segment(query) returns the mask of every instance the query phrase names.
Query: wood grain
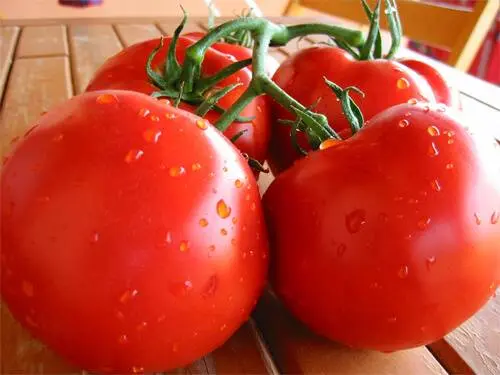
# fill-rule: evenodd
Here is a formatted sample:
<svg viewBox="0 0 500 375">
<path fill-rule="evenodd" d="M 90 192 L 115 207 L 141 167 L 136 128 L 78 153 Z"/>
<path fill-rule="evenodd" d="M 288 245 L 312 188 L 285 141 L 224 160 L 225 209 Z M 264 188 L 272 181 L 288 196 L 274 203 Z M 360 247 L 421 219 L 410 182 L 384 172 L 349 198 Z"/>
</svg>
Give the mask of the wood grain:
<svg viewBox="0 0 500 375">
<path fill-rule="evenodd" d="M 47 57 L 43 58 L 17 59 L 14 63 L 6 91 L 3 109 L 0 115 L 0 149 L 4 154 L 10 147 L 10 142 L 14 137 L 21 136 L 41 114 L 53 106 L 67 99 L 71 94 L 69 63 L 67 57 Z"/>
<path fill-rule="evenodd" d="M 157 23 L 160 29 L 164 35 L 172 35 L 180 23 L 181 19 L 170 19 L 170 20 Z M 195 32 L 204 31 L 204 29 L 200 26 L 199 19 L 193 19 L 188 22 L 183 29 L 183 33 Z"/>
<path fill-rule="evenodd" d="M 10 26 L 8 27 L 0 27 L 0 103 L 1 103 L 3 95 L 5 85 L 8 74 L 10 70 L 15 49 L 18 37 L 20 30 L 20 28 L 16 26 Z"/>
<path fill-rule="evenodd" d="M 99 66 L 109 57 L 119 52 L 123 48 L 111 25 L 72 25 L 69 29 L 72 70 L 75 86 L 76 93 L 80 93 L 84 91 L 90 79 Z"/>
<path fill-rule="evenodd" d="M 116 24 L 115 27 L 116 32 L 121 42 L 124 46 L 127 46 L 147 40 L 156 38 L 162 35 L 158 28 L 153 24 Z"/>
<path fill-rule="evenodd" d="M 23 28 L 20 38 L 16 54 L 17 58 L 30 57 L 55 56 L 68 55 L 68 50 L 66 32 L 66 27 L 63 25 L 55 25 L 53 26 L 28 26 Z"/>
<path fill-rule="evenodd" d="M 315 335 L 308 330 L 291 316 L 271 293 L 266 292 L 261 299 L 254 316 L 260 328 L 281 373 L 308 374 L 343 374 L 341 375 L 368 373 L 373 374 L 446 374 L 444 368 L 437 362 L 429 351 L 424 347 L 387 354 L 377 352 L 353 350 Z"/>
</svg>

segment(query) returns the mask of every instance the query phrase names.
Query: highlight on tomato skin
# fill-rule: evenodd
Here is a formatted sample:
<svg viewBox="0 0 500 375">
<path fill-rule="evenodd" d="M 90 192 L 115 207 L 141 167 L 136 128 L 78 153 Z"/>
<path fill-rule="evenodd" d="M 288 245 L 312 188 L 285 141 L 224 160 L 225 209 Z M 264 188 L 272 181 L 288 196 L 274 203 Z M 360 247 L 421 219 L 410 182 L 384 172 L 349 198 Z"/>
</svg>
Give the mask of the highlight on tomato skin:
<svg viewBox="0 0 500 375">
<path fill-rule="evenodd" d="M 500 170 L 498 164 L 491 161 L 500 159 L 500 147 L 491 136 L 476 134 L 472 137 L 459 116 L 449 114 L 450 110 L 443 106 L 420 103 L 394 106 L 373 117 L 368 125 L 351 137 L 332 147 L 311 152 L 277 177 L 263 196 L 263 202 L 271 245 L 273 261 L 270 273 L 271 283 L 276 293 L 293 315 L 318 334 L 350 347 L 388 352 L 426 345 L 443 337 L 476 313 L 494 294 L 500 280 Z"/>
<path fill-rule="evenodd" d="M 188 112 L 168 106 L 143 94 L 116 90 L 106 90 L 79 95 L 54 108 L 40 118 L 18 143 L 1 171 L 1 295 L 12 314 L 29 332 L 71 363 L 89 371 L 110 373 L 157 372 L 185 366 L 223 344 L 247 319 L 266 281 L 268 258 L 267 236 L 257 184 L 247 163 L 238 150 L 209 123 Z"/>
</svg>

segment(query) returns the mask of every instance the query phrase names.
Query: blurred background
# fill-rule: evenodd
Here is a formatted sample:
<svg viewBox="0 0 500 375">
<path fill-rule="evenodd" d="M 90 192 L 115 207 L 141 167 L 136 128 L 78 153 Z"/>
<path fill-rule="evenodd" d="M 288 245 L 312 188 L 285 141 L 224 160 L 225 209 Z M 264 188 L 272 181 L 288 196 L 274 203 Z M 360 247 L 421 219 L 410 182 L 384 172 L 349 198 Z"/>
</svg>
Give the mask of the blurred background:
<svg viewBox="0 0 500 375">
<path fill-rule="evenodd" d="M 183 6 L 191 16 L 204 17 L 208 15 L 210 2 L 216 15 L 229 17 L 239 15 L 243 10 L 253 8 L 255 14 L 273 17 L 285 15 L 289 10 L 290 2 L 300 3 L 299 0 L 149 0 L 0 0 L 0 19 L 16 20 L 86 18 L 153 18 L 176 17 L 180 15 L 179 3 Z M 474 59 L 464 70 L 477 77 L 500 86 L 500 14 L 495 10 L 496 16 L 491 18 L 480 26 L 486 30 L 481 35 L 478 48 L 474 48 Z M 448 62 L 450 52 L 445 49 L 430 45 L 421 41 L 405 39 L 406 46 L 412 49 L 444 62 Z M 456 6 L 472 10 L 479 4 L 491 1 L 489 0 L 424 0 L 423 2 L 437 3 L 452 7 Z M 335 19 L 335 11 L 327 12 L 303 8 L 295 16 L 308 17 L 320 14 Z M 340 3 L 345 0 L 322 0 L 315 3 Z M 359 3 L 359 0 L 347 0 L 352 3 Z M 398 0 L 399 3 L 414 0 Z"/>
</svg>

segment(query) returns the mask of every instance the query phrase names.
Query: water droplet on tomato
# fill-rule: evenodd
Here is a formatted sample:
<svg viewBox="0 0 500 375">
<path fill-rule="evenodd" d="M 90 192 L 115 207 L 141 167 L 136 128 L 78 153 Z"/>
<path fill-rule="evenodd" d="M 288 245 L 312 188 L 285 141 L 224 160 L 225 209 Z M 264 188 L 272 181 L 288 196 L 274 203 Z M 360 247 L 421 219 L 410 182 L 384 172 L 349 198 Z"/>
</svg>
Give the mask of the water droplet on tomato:
<svg viewBox="0 0 500 375">
<path fill-rule="evenodd" d="M 186 172 L 185 168 L 181 166 L 174 166 L 169 169 L 169 175 L 173 177 L 178 177 L 184 175 Z"/>
<path fill-rule="evenodd" d="M 338 245 L 337 250 L 337 255 L 338 257 L 342 257 L 346 251 L 347 250 L 347 246 L 344 244 L 342 243 Z"/>
<path fill-rule="evenodd" d="M 138 113 L 139 115 L 140 116 L 145 118 L 146 117 L 150 114 L 150 110 L 145 108 L 141 108 Z"/>
<path fill-rule="evenodd" d="M 221 199 L 217 202 L 216 206 L 216 209 L 218 216 L 224 219 L 230 216 L 231 210 L 231 208 L 227 205 L 223 199 Z"/>
<path fill-rule="evenodd" d="M 235 181 L 235 187 L 237 188 L 241 188 L 243 186 L 243 182 L 241 180 L 237 179 Z"/>
<path fill-rule="evenodd" d="M 136 366 L 132 366 L 131 370 L 133 371 L 131 372 L 135 374 L 144 373 L 144 368 L 142 367 Z"/>
<path fill-rule="evenodd" d="M 22 290 L 24 294 L 28 297 L 33 297 L 34 293 L 34 287 L 32 283 L 28 281 L 24 280 L 22 282 Z"/>
<path fill-rule="evenodd" d="M 493 212 L 490 219 L 491 224 L 497 224 L 499 221 L 500 216 L 499 212 L 495 211 L 493 211 Z"/>
<path fill-rule="evenodd" d="M 409 126 L 410 122 L 406 119 L 403 119 L 398 122 L 399 127 L 403 128 Z"/>
<path fill-rule="evenodd" d="M 419 200 L 418 202 L 418 199 L 411 198 L 408 200 L 408 204 L 418 204 Z"/>
<path fill-rule="evenodd" d="M 150 120 L 154 122 L 159 122 L 160 120 L 159 116 L 153 114 L 151 115 L 150 116 Z"/>
<path fill-rule="evenodd" d="M 250 209 L 253 211 L 257 210 L 256 209 L 256 203 L 254 202 L 252 202 L 250 206 Z"/>
<path fill-rule="evenodd" d="M 388 214 L 384 213 L 380 213 L 378 217 L 381 222 L 386 223 L 388 222 L 389 218 Z"/>
<path fill-rule="evenodd" d="M 438 179 L 433 179 L 435 180 L 432 180 L 430 184 L 431 184 L 432 189 L 438 192 L 441 191 L 441 187 L 440 183 Z"/>
<path fill-rule="evenodd" d="M 447 143 L 451 145 L 452 144 L 454 143 L 454 138 L 449 138 L 447 142 Z"/>
<path fill-rule="evenodd" d="M 430 111 L 430 107 L 427 105 L 425 105 L 423 109 L 424 113 L 428 113 Z"/>
<path fill-rule="evenodd" d="M 123 334 L 119 336 L 118 341 L 120 344 L 124 344 L 128 343 L 128 336 L 125 334 Z"/>
<path fill-rule="evenodd" d="M 171 105 L 171 104 L 170 100 L 165 98 L 160 98 L 162 99 L 158 99 L 158 102 L 163 105 L 167 106 Z"/>
<path fill-rule="evenodd" d="M 206 120 L 202 119 L 198 119 L 196 122 L 197 127 L 202 130 L 206 130 L 208 128 L 208 124 L 207 124 Z"/>
<path fill-rule="evenodd" d="M 446 110 L 446 106 L 442 104 L 438 104 L 437 109 L 438 112 L 445 112 Z"/>
<path fill-rule="evenodd" d="M 224 331 L 227 327 L 226 323 L 225 325 L 224 323 L 222 326 L 221 324 L 220 330 L 221 332 Z"/>
<path fill-rule="evenodd" d="M 123 304 L 127 303 L 128 302 L 133 298 L 135 298 L 138 294 L 138 290 L 134 289 L 135 290 L 128 290 L 126 291 L 120 296 L 119 301 Z"/>
<path fill-rule="evenodd" d="M 124 159 L 126 163 L 131 163 L 136 161 L 140 159 L 144 154 L 143 150 L 133 149 L 126 154 L 125 159 Z"/>
<path fill-rule="evenodd" d="M 226 229 L 224 228 L 223 227 L 220 231 L 220 234 L 224 236 L 226 236 L 228 233 Z"/>
<path fill-rule="evenodd" d="M 228 168 L 225 166 L 222 168 L 223 172 L 228 172 Z"/>
<path fill-rule="evenodd" d="M 192 171 L 196 171 L 200 169 L 201 169 L 201 164 L 199 163 L 193 163 L 191 167 Z"/>
<path fill-rule="evenodd" d="M 232 223 L 235 224 L 239 221 L 238 220 L 237 217 L 233 217 L 232 219 Z"/>
<path fill-rule="evenodd" d="M 420 230 L 424 230 L 428 227 L 431 222 L 431 218 L 429 217 L 423 217 L 417 222 L 417 226 Z"/>
<path fill-rule="evenodd" d="M 388 323 L 395 323 L 397 321 L 397 317 L 393 316 L 394 317 L 391 317 L 387 319 Z"/>
<path fill-rule="evenodd" d="M 431 142 L 431 143 L 428 149 L 427 154 L 432 157 L 439 155 L 439 150 L 437 146 L 434 142 Z"/>
<path fill-rule="evenodd" d="M 64 138 L 64 134 L 60 133 L 58 135 L 54 136 L 53 141 L 56 142 L 61 142 Z"/>
<path fill-rule="evenodd" d="M 407 265 L 402 265 L 404 266 L 401 266 L 398 272 L 398 277 L 402 279 L 406 278 L 407 277 L 409 273 L 409 269 Z"/>
<path fill-rule="evenodd" d="M 112 94 L 102 94 L 97 96 L 96 101 L 99 104 L 107 104 L 116 103 L 118 102 L 118 98 L 114 95 Z"/>
<path fill-rule="evenodd" d="M 179 344 L 178 343 L 174 343 L 172 346 L 172 351 L 174 352 L 178 352 L 179 348 Z"/>
<path fill-rule="evenodd" d="M 398 89 L 408 89 L 406 88 L 410 87 L 410 82 L 405 78 L 402 77 L 398 79 L 396 83 Z"/>
<path fill-rule="evenodd" d="M 166 119 L 172 119 L 176 118 L 176 115 L 172 113 L 166 113 L 165 116 Z"/>
<path fill-rule="evenodd" d="M 428 135 L 433 136 L 433 137 L 438 136 L 440 135 L 440 131 L 436 126 L 432 125 L 427 128 Z"/>
<path fill-rule="evenodd" d="M 431 256 L 426 259 L 426 266 L 429 271 L 433 265 L 434 265 L 436 261 L 436 257 L 435 256 Z"/>
<path fill-rule="evenodd" d="M 478 213 L 474 213 L 474 217 L 475 219 L 476 225 L 480 225 L 482 222 L 482 221 Z"/>
<path fill-rule="evenodd" d="M 148 323 L 145 321 L 143 321 L 137 325 L 136 330 L 140 332 L 141 331 L 142 331 L 147 327 Z"/>
<path fill-rule="evenodd" d="M 208 223 L 207 219 L 203 218 L 202 217 L 199 221 L 199 225 L 202 227 L 206 227 L 208 224 Z"/>
<path fill-rule="evenodd" d="M 216 274 L 212 274 L 209 278 L 204 288 L 203 289 L 202 296 L 205 298 L 213 297 L 218 287 L 219 280 Z"/>
<path fill-rule="evenodd" d="M 182 252 L 187 252 L 189 249 L 189 241 L 184 240 L 180 242 L 179 249 Z"/>
<path fill-rule="evenodd" d="M 342 141 L 332 138 L 330 138 L 325 140 L 319 145 L 319 149 L 322 150 L 327 149 L 336 145 L 340 143 Z"/>
<path fill-rule="evenodd" d="M 237 242 L 235 238 L 232 238 L 231 241 L 230 240 L 232 246 L 236 246 Z"/>
<path fill-rule="evenodd" d="M 366 222 L 366 214 L 365 210 L 359 209 L 357 209 L 346 215 L 345 220 L 346 227 L 349 232 L 353 234 L 358 232 L 361 228 Z"/>
<path fill-rule="evenodd" d="M 154 143 L 156 144 L 162 134 L 162 132 L 158 129 L 148 129 L 143 132 L 143 137 L 146 142 Z"/>
<path fill-rule="evenodd" d="M 98 242 L 100 238 L 100 234 L 97 232 L 95 232 L 91 235 L 90 242 L 94 244 Z"/>
<path fill-rule="evenodd" d="M 416 98 L 413 98 L 409 99 L 407 103 L 411 105 L 415 105 L 419 102 L 418 101 Z"/>
<path fill-rule="evenodd" d="M 454 168 L 454 164 L 452 163 L 447 163 L 446 165 L 446 169 L 450 170 Z"/>
</svg>

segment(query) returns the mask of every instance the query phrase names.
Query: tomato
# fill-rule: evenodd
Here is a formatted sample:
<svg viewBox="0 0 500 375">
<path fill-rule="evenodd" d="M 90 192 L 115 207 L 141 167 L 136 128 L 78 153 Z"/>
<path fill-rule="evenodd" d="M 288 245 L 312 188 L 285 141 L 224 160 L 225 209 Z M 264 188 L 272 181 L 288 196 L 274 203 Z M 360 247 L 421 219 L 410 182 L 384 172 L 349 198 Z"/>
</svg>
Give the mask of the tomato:
<svg viewBox="0 0 500 375">
<path fill-rule="evenodd" d="M 123 89 L 141 92 L 148 95 L 159 90 L 148 79 L 145 68 L 147 59 L 151 53 L 159 44 L 159 39 L 153 39 L 130 46 L 109 59 L 97 70 L 85 91 L 92 91 L 104 89 Z M 268 145 L 270 137 L 270 107 L 269 99 L 264 96 L 256 97 L 239 115 L 246 117 L 255 117 L 251 122 L 233 122 L 224 133 L 229 139 L 244 130 L 247 131 L 234 143 L 241 151 L 262 162 L 266 159 Z M 217 43 L 207 50 L 202 67 L 202 76 L 208 76 L 216 73 L 225 67 L 237 61 L 247 59 L 252 56 L 251 50 L 242 46 L 225 43 Z M 222 98 L 218 104 L 223 108 L 227 109 L 235 102 L 247 87 L 252 77 L 251 69 L 247 67 L 235 73 L 221 82 L 218 86 L 223 87 L 236 83 L 242 84 Z M 178 60 L 183 63 L 186 48 L 193 44 L 202 37 L 203 33 L 188 33 L 179 38 L 176 51 Z M 153 68 L 158 69 L 163 66 L 166 54 L 172 38 L 165 38 L 164 46 L 153 60 Z M 205 117 L 213 124 L 221 115 L 217 113 L 211 110 Z M 194 113 L 196 107 L 183 102 L 179 107 Z"/>
<path fill-rule="evenodd" d="M 435 97 L 430 86 L 424 78 L 408 67 L 396 61 L 382 59 L 358 61 L 345 51 L 339 48 L 326 46 L 316 46 L 299 51 L 283 62 L 273 77 L 274 81 L 289 94 L 307 107 L 312 106 L 314 111 L 326 115 L 331 126 L 345 138 L 351 134 L 349 125 L 343 114 L 340 103 L 324 81 L 324 76 L 342 87 L 355 86 L 364 92 L 365 98 L 353 93 L 353 99 L 358 105 L 367 120 L 383 110 L 394 105 L 416 100 L 422 101 L 435 102 Z M 290 142 L 290 126 L 274 125 L 270 149 L 270 166 L 275 174 L 288 167 L 300 156 Z M 278 119 L 293 119 L 292 115 L 275 102 L 273 118 Z M 305 135 L 299 132 L 298 137 L 299 143 L 305 150 L 309 149 Z"/>
<path fill-rule="evenodd" d="M 494 161 L 499 159 L 499 146 L 491 139 L 484 143 L 473 139 L 453 116 L 425 105 L 402 104 L 386 110 L 372 118 L 367 125 L 352 137 L 323 150 L 312 152 L 276 178 L 263 197 L 273 259 L 271 277 L 273 287 L 290 311 L 314 331 L 331 339 L 356 348 L 392 351 L 428 344 L 442 337 L 475 313 L 495 291 L 500 280 L 500 170 Z"/>
<path fill-rule="evenodd" d="M 248 317 L 265 283 L 268 259 L 267 238 L 257 185 L 250 169 L 238 150 L 209 123 L 185 111 L 171 107 L 140 93 L 110 90 L 85 94 L 75 97 L 44 115 L 17 146 L 3 168 L 1 186 L 1 293 L 11 312 L 30 332 L 67 359 L 89 371 L 121 373 L 162 371 L 185 365 L 221 345 Z"/>
</svg>

